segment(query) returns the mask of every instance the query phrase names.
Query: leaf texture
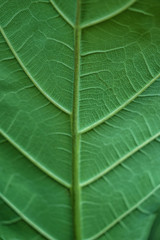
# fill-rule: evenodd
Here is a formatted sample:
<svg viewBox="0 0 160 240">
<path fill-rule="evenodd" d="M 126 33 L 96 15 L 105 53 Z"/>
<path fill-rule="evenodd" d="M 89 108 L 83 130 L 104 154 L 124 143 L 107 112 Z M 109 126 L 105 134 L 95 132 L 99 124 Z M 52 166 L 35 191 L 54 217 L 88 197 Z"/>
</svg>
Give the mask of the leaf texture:
<svg viewBox="0 0 160 240">
<path fill-rule="evenodd" d="M 1 131 L 0 142 L 0 239 L 5 240 L 115 240 L 138 240 L 157 239 L 157 227 L 159 223 L 155 218 L 160 206 L 160 68 L 160 0 L 72 0 L 68 1 L 58 0 L 0 0 L 0 127 Z M 152 228 L 154 221 L 156 226 Z"/>
</svg>

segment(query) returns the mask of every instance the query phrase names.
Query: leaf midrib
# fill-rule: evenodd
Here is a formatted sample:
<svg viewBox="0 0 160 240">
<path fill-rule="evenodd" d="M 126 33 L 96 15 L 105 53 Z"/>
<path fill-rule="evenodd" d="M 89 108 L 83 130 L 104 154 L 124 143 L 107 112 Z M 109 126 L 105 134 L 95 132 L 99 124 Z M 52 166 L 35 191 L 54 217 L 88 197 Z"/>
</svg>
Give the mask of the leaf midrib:
<svg viewBox="0 0 160 240">
<path fill-rule="evenodd" d="M 74 236 L 75 240 L 81 240 L 81 220 L 80 213 L 81 215 L 80 204 L 80 197 L 81 193 L 80 184 L 80 170 L 79 166 L 80 158 L 80 144 L 79 123 L 79 93 L 80 71 L 80 49 L 81 35 L 80 20 L 81 4 L 81 0 L 77 0 L 76 20 L 74 32 L 74 45 L 75 49 L 74 64 L 74 78 L 73 99 L 73 109 L 71 121 L 72 131 L 72 190 L 71 188 L 72 196 L 73 218 L 73 222 Z"/>
</svg>

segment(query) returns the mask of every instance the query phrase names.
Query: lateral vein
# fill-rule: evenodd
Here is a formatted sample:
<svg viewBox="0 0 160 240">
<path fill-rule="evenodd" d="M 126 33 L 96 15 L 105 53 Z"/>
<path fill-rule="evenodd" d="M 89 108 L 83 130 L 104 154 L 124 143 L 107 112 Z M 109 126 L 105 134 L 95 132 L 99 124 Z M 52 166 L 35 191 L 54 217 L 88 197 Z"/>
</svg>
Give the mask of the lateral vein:
<svg viewBox="0 0 160 240">
<path fill-rule="evenodd" d="M 10 200 L 5 197 L 1 192 L 0 194 L 0 198 L 12 209 L 18 214 L 21 218 L 22 219 L 30 226 L 35 230 L 42 236 L 46 238 L 48 240 L 57 240 L 54 238 L 43 230 L 31 220 L 21 211 L 13 204 L 12 204 Z"/>
<path fill-rule="evenodd" d="M 157 133 L 148 139 L 138 146 L 136 147 L 131 151 L 118 160 L 109 167 L 107 168 L 103 171 L 98 174 L 94 177 L 90 179 L 85 182 L 83 182 L 81 183 L 81 187 L 84 187 L 96 181 L 102 177 L 106 174 L 113 170 L 116 167 L 126 160 L 134 154 L 150 143 L 160 136 L 160 132 Z"/>
<path fill-rule="evenodd" d="M 61 179 L 57 176 L 55 175 L 48 169 L 40 163 L 39 163 L 28 153 L 23 149 L 12 139 L 11 139 L 9 135 L 5 133 L 1 128 L 0 130 L 0 134 L 13 146 L 24 156 L 31 162 L 40 170 L 44 173 L 49 177 L 51 178 L 58 183 L 62 185 L 62 186 L 67 188 L 70 189 L 70 184 L 66 182 L 62 179 Z"/>
<path fill-rule="evenodd" d="M 125 218 L 131 213 L 135 210 L 150 197 L 157 191 L 160 189 L 160 184 L 158 185 L 149 193 L 145 196 L 139 201 L 129 209 L 121 215 L 106 227 L 100 231 L 100 232 L 93 236 L 89 238 L 85 239 L 86 240 L 95 240 L 99 238 L 99 237 L 103 235 L 112 228 L 123 219 Z"/>
<path fill-rule="evenodd" d="M 36 88 L 40 91 L 42 95 L 54 105 L 61 110 L 67 114 L 71 115 L 70 111 L 69 111 L 62 106 L 54 100 L 46 93 L 44 92 L 42 88 L 38 85 L 33 77 L 24 65 L 23 63 L 14 49 L 12 45 L 7 36 L 2 27 L 0 27 L 0 31 L 6 42 L 9 48 L 17 61 L 21 67 L 24 72 L 27 76 L 32 82 Z"/>
<path fill-rule="evenodd" d="M 138 0 L 132 0 L 129 2 L 121 8 L 116 11 L 115 11 L 112 13 L 104 17 L 100 18 L 96 20 L 94 20 L 89 23 L 90 22 L 86 23 L 85 23 L 81 25 L 82 29 L 98 24 L 103 22 L 107 20 L 109 20 L 118 15 L 126 10 L 136 2 Z"/>
<path fill-rule="evenodd" d="M 160 73 L 159 73 L 147 84 L 138 92 L 125 102 L 120 106 L 106 116 L 89 126 L 85 127 L 86 128 L 81 129 L 79 133 L 81 133 L 82 134 L 87 132 L 98 126 L 104 122 L 112 117 L 113 117 L 119 112 L 122 110 L 133 101 L 142 93 L 160 77 Z"/>
<path fill-rule="evenodd" d="M 65 14 L 61 11 L 53 0 L 49 0 L 54 9 L 58 12 L 61 17 L 73 28 L 74 28 L 74 25 L 73 24 L 66 15 L 63 15 Z"/>
</svg>

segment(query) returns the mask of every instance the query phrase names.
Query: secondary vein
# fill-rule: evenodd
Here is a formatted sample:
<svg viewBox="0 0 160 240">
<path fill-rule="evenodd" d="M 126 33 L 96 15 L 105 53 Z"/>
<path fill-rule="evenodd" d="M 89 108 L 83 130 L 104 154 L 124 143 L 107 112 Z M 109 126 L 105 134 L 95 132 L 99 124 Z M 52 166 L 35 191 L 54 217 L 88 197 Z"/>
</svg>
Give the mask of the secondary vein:
<svg viewBox="0 0 160 240">
<path fill-rule="evenodd" d="M 23 62 L 22 61 L 13 47 L 6 34 L 1 26 L 0 27 L 0 31 L 3 37 L 12 53 L 15 58 L 24 72 L 27 76 L 32 82 L 37 89 L 39 91 L 40 91 L 42 95 L 54 105 L 58 108 L 64 112 L 69 115 L 71 114 L 69 110 L 67 109 L 66 109 L 57 102 L 50 97 L 39 85 L 31 74 L 27 69 Z"/>
<path fill-rule="evenodd" d="M 61 17 L 73 28 L 74 28 L 74 26 L 67 16 L 62 12 L 56 4 L 55 1 L 51 0 L 49 0 L 54 9 L 58 12 Z"/>
<path fill-rule="evenodd" d="M 2 199 L 12 210 L 13 208 L 13 212 L 14 210 L 16 214 L 17 212 L 17 215 L 19 215 L 21 219 L 22 219 L 30 226 L 39 233 L 39 235 L 43 236 L 43 238 L 46 238 L 48 240 L 56 240 L 55 238 L 45 231 L 40 227 L 37 225 L 39 224 L 37 224 L 28 217 L 25 214 L 25 213 L 20 210 L 7 198 L 0 192 L 0 199 Z"/>
<path fill-rule="evenodd" d="M 123 156 L 114 163 L 105 169 L 94 177 L 93 177 L 82 183 L 81 182 L 81 187 L 83 187 L 87 186 L 92 183 L 96 181 L 114 169 L 119 165 L 122 163 L 134 154 L 141 150 L 143 148 L 150 143 L 160 136 L 160 132 L 157 133 L 139 145 L 137 146 L 129 152 Z"/>
<path fill-rule="evenodd" d="M 77 7 L 76 20 L 74 36 L 75 36 L 75 58 L 74 79 L 74 86 L 73 103 L 72 124 L 72 142 L 73 140 L 72 147 L 73 162 L 72 177 L 72 193 L 73 213 L 74 234 L 74 239 L 77 240 L 81 240 L 81 231 L 80 210 L 80 188 L 79 169 L 79 165 L 80 145 L 80 135 L 78 130 L 79 128 L 79 86 L 80 66 L 80 43 L 81 39 L 80 18 L 80 14 L 81 8 L 80 10 L 81 5 L 80 0 L 77 0 Z"/>
<path fill-rule="evenodd" d="M 105 234 L 117 224 L 128 216 L 134 211 L 142 204 L 146 201 L 153 195 L 156 194 L 154 193 L 160 189 L 160 184 L 158 184 L 154 189 L 145 196 L 129 209 L 126 211 L 116 219 L 98 233 L 91 237 L 84 240 L 95 240 L 101 238 L 99 237 Z"/>
<path fill-rule="evenodd" d="M 39 162 L 32 156 L 26 151 L 24 150 L 22 146 L 20 146 L 6 133 L 1 129 L 0 128 L 0 133 L 6 140 L 7 141 L 16 149 L 27 159 L 32 163 L 41 171 L 49 177 L 51 178 L 58 183 L 62 185 L 62 186 L 67 188 L 70 189 L 70 187 L 71 187 L 69 183 L 60 178 L 51 172 L 49 169 Z"/>
<path fill-rule="evenodd" d="M 80 130 L 80 133 L 83 134 L 89 131 L 98 126 L 109 119 L 113 117 L 119 112 L 122 110 L 133 101 L 138 97 L 140 96 L 140 94 L 144 92 L 151 85 L 160 77 L 160 73 L 159 73 L 150 81 L 141 89 L 134 95 L 129 99 L 121 105 L 106 116 L 89 126 L 86 127 Z"/>
</svg>

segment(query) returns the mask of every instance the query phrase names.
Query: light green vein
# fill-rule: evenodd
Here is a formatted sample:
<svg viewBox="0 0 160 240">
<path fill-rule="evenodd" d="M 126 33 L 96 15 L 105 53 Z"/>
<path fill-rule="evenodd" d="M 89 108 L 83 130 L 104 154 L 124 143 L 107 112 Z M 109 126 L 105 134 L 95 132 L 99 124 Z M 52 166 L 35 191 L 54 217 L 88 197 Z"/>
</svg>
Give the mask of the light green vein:
<svg viewBox="0 0 160 240">
<path fill-rule="evenodd" d="M 19 216 L 15 218 L 10 220 L 4 220 L 2 223 L 2 225 L 8 225 L 17 223 L 22 220 L 20 216 Z"/>
<path fill-rule="evenodd" d="M 153 17 L 154 15 L 148 12 L 146 12 L 142 10 L 134 8 L 130 7 L 132 8 L 129 8 L 129 11 L 131 11 L 142 14 L 148 16 Z"/>
<path fill-rule="evenodd" d="M 152 84 L 160 77 L 160 73 L 156 76 L 147 84 L 139 91 L 129 99 L 120 106 L 113 111 L 109 114 L 103 118 L 93 124 L 82 129 L 80 131 L 81 134 L 85 133 L 91 130 L 104 122 L 112 117 L 127 106 L 129 104 L 142 93 Z"/>
<path fill-rule="evenodd" d="M 40 163 L 36 161 L 33 157 L 22 148 L 22 146 L 20 146 L 11 138 L 10 137 L 10 136 L 1 129 L 0 132 L 4 138 L 6 138 L 8 142 L 12 145 L 23 155 L 31 162 L 37 167 L 39 167 L 37 168 L 46 174 L 46 175 L 50 177 L 54 180 L 60 184 L 64 187 L 70 188 L 70 184 L 65 181 L 54 174 L 48 169 Z"/>
<path fill-rule="evenodd" d="M 123 219 L 129 215 L 129 214 L 135 210 L 144 202 L 150 197 L 158 190 L 160 189 L 160 184 L 158 185 L 149 193 L 143 198 L 139 201 L 132 207 L 125 212 L 121 215 L 115 220 L 106 227 L 100 231 L 100 232 L 89 238 L 83 240 L 95 240 L 106 233 L 106 232 L 112 228 Z"/>
<path fill-rule="evenodd" d="M 81 23 L 81 28 L 83 29 L 97 24 L 101 23 L 114 17 L 117 15 L 118 15 L 129 8 L 130 6 L 134 4 L 137 0 L 132 0 L 130 1 L 125 5 L 121 8 L 119 8 L 119 9 L 104 17 L 100 18 L 96 20 L 94 20 L 90 22 L 82 24 Z"/>
<path fill-rule="evenodd" d="M 55 238 L 52 237 L 54 236 L 52 236 L 44 231 L 44 230 L 37 225 L 26 216 L 25 215 L 25 214 L 18 209 L 15 205 L 11 203 L 11 201 L 6 198 L 1 192 L 0 194 L 0 198 L 11 208 L 27 223 L 29 225 L 41 235 L 47 239 L 50 240 L 59 240 Z"/>
<path fill-rule="evenodd" d="M 74 28 L 74 25 L 73 24 L 69 19 L 59 8 L 53 0 L 49 0 L 54 9 L 58 12 L 61 17 L 73 28 Z"/>
<path fill-rule="evenodd" d="M 160 132 L 157 133 L 148 139 L 138 146 L 128 153 L 118 160 L 113 164 L 97 175 L 90 179 L 82 183 L 81 182 L 81 187 L 87 186 L 87 185 L 92 183 L 93 182 L 97 181 L 98 179 L 102 177 L 106 174 L 112 170 L 120 164 L 126 160 L 141 149 L 154 140 L 158 137 L 160 136 Z"/>
<path fill-rule="evenodd" d="M 22 69 L 28 77 L 33 83 L 35 86 L 41 93 L 44 97 L 48 99 L 51 103 L 64 112 L 70 115 L 71 113 L 70 111 L 64 108 L 64 107 L 59 104 L 54 100 L 46 93 L 43 90 L 37 83 L 36 81 L 27 69 L 23 63 L 14 49 L 12 45 L 4 31 L 2 27 L 0 27 L 0 31 L 5 40 L 8 45 L 8 46 L 10 49 L 15 58 L 21 67 Z"/>
<path fill-rule="evenodd" d="M 74 84 L 73 103 L 72 124 L 72 156 L 73 160 L 72 175 L 72 193 L 73 215 L 74 235 L 74 239 L 79 240 L 81 240 L 81 219 L 80 214 L 81 216 L 80 203 L 80 174 L 79 170 L 80 152 L 80 136 L 78 132 L 79 124 L 79 89 L 80 67 L 80 45 L 81 37 L 80 22 L 81 0 L 77 0 L 76 21 L 76 23 L 74 33 L 75 41 L 74 39 L 75 51 L 75 61 L 74 80 Z"/>
</svg>

